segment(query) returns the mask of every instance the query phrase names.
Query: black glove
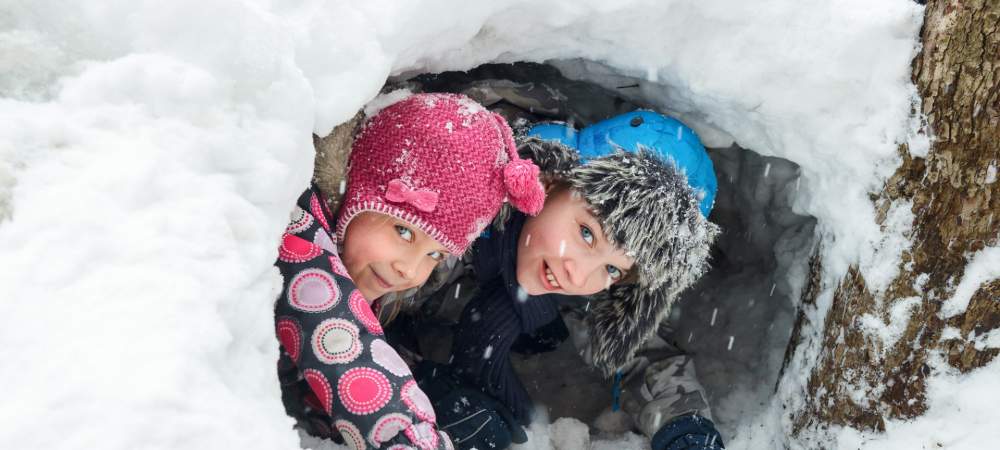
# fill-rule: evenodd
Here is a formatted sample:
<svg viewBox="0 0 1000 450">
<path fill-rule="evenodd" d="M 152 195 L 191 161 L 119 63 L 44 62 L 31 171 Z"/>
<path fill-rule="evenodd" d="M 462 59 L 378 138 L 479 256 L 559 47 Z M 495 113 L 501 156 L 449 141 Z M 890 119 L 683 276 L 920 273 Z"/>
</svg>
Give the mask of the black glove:
<svg viewBox="0 0 1000 450">
<path fill-rule="evenodd" d="M 569 336 L 569 331 L 564 321 L 561 316 L 557 316 L 554 320 L 530 333 L 531 334 L 522 334 L 512 343 L 511 351 L 524 355 L 530 355 L 549 352 L 556 350 Z"/>
<path fill-rule="evenodd" d="M 724 450 L 724 444 L 720 435 L 712 421 L 697 414 L 690 414 L 677 417 L 670 420 L 651 438 L 651 449 L 656 450 Z"/>
<path fill-rule="evenodd" d="M 508 409 L 499 402 L 480 390 L 463 385 L 447 366 L 424 360 L 416 369 L 415 376 L 422 389 L 431 400 L 437 419 L 438 428 L 447 433 L 458 450 L 481 449 L 500 450 L 509 447 L 513 443 L 523 443 L 527 441 L 527 435 Z"/>
</svg>

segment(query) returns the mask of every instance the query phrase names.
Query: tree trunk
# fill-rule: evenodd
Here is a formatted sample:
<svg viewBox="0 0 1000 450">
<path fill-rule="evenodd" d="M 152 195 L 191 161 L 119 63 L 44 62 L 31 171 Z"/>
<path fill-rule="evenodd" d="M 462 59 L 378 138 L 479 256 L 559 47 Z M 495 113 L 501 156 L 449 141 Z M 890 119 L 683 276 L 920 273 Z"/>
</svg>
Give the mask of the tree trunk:
<svg viewBox="0 0 1000 450">
<path fill-rule="evenodd" d="M 804 338 L 800 334 L 804 326 L 821 327 L 821 354 L 807 380 L 805 408 L 792 415 L 796 434 L 806 428 L 844 425 L 863 430 L 885 430 L 885 420 L 916 417 L 926 411 L 925 382 L 931 370 L 927 360 L 937 354 L 964 373 L 986 364 L 997 355 L 998 349 L 977 347 L 968 339 L 1000 327 L 1000 280 L 991 280 L 979 286 L 965 312 L 946 319 L 941 313 L 943 302 L 951 297 L 962 278 L 969 258 L 984 247 L 997 245 L 1000 216 L 1000 182 L 995 181 L 1000 162 L 1000 2 L 993 0 L 928 0 L 922 32 L 923 49 L 914 61 L 912 79 L 919 91 L 932 145 L 926 158 L 912 157 L 905 146 L 899 150 L 904 161 L 882 192 L 872 195 L 882 221 L 890 204 L 911 201 L 914 220 L 911 236 L 912 247 L 903 253 L 898 276 L 883 295 L 874 295 L 866 286 L 865 276 L 855 267 L 837 282 L 831 307 L 822 324 L 808 325 L 807 314 L 799 314 L 787 360 Z M 919 298 L 913 303 L 908 324 L 901 338 L 890 346 L 857 325 L 865 313 L 889 323 L 891 309 L 905 299 Z M 801 302 L 803 311 L 813 308 L 821 283 L 819 258 L 813 258 L 811 276 Z M 947 326 L 960 330 L 942 341 L 942 333 Z"/>
</svg>

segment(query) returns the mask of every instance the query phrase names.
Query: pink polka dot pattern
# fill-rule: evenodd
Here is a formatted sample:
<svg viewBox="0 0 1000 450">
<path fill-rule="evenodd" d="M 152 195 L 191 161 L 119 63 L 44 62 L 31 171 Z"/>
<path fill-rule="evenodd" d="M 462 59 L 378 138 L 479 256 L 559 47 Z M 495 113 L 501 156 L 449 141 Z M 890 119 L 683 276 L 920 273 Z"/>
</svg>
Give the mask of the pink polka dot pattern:
<svg viewBox="0 0 1000 450">
<path fill-rule="evenodd" d="M 412 420 L 404 414 L 398 413 L 392 413 L 379 418 L 372 429 L 369 436 L 369 442 L 378 448 L 383 443 L 388 441 L 395 437 L 400 432 L 412 425 Z"/>
<path fill-rule="evenodd" d="M 362 344 L 359 338 L 359 330 L 357 326 L 348 320 L 332 318 L 319 323 L 312 335 L 312 349 L 317 359 L 326 364 L 344 364 L 355 360 L 362 353 Z"/>
<path fill-rule="evenodd" d="M 288 317 L 282 317 L 277 322 L 276 329 L 276 333 L 280 343 L 294 363 L 298 363 L 301 354 L 302 334 L 301 326 L 293 319 Z"/>
<path fill-rule="evenodd" d="M 320 269 L 309 268 L 297 273 L 288 285 L 288 296 L 289 305 L 295 309 L 306 312 L 322 312 L 333 308 L 340 300 L 341 293 L 332 274 Z"/>
<path fill-rule="evenodd" d="M 331 409 L 333 391 L 329 383 L 325 377 L 320 371 L 313 369 L 305 369 L 302 374 L 313 392 L 318 398 L 324 411 L 328 414 L 332 414 Z"/>
<path fill-rule="evenodd" d="M 368 302 L 364 297 L 359 290 L 355 289 L 351 294 L 349 300 L 349 306 L 356 319 L 360 321 L 371 334 L 378 335 L 382 335 L 383 331 Z"/>
<path fill-rule="evenodd" d="M 330 226 L 323 212 L 318 196 L 314 192 L 310 199 L 310 207 L 312 214 L 317 220 L 326 232 L 330 232 Z"/>
<path fill-rule="evenodd" d="M 375 369 L 367 367 L 357 367 L 349 370 L 340 377 L 337 388 L 340 401 L 349 412 L 359 415 L 367 415 L 376 412 L 388 403 L 393 395 L 393 389 L 387 377 Z"/>
<path fill-rule="evenodd" d="M 344 439 L 346 444 L 353 450 L 361 450 L 366 448 L 363 436 L 357 426 L 346 420 L 335 420 L 335 426 Z"/>
<path fill-rule="evenodd" d="M 348 272 L 346 268 L 340 258 L 336 256 L 330 256 L 329 258 L 333 272 L 343 277 L 353 281 Z"/>
<path fill-rule="evenodd" d="M 279 248 L 279 260 L 292 263 L 300 263 L 308 261 L 322 254 L 322 249 L 314 244 L 306 240 L 294 235 L 286 233 Z"/>
<path fill-rule="evenodd" d="M 412 375 L 409 367 L 392 347 L 384 341 L 380 339 L 374 339 L 370 345 L 370 352 L 375 363 L 394 375 L 400 377 L 408 376 Z"/>
<path fill-rule="evenodd" d="M 300 207 L 296 206 L 291 214 L 291 220 L 285 231 L 291 234 L 297 234 L 308 229 L 313 224 L 313 218 L 302 209 Z"/>
<path fill-rule="evenodd" d="M 414 413 L 420 420 L 426 421 L 432 423 L 436 423 L 436 418 L 435 413 L 430 401 L 424 392 L 420 389 L 415 380 L 411 379 L 404 384 L 400 392 L 400 396 L 402 400 Z"/>
<path fill-rule="evenodd" d="M 321 229 L 317 229 L 313 240 L 313 244 L 330 253 L 336 254 L 338 253 L 334 242 L 330 235 Z"/>
<path fill-rule="evenodd" d="M 427 450 L 432 450 L 437 448 L 441 436 L 434 430 L 432 425 L 426 422 L 421 422 L 407 428 L 404 432 L 411 442 L 415 443 L 419 448 Z"/>
</svg>

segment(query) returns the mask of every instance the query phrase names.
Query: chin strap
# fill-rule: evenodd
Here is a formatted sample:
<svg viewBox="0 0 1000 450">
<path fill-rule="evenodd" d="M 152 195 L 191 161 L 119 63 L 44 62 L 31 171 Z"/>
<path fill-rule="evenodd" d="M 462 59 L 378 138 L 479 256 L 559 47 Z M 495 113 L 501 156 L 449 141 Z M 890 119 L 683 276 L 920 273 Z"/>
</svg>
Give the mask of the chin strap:
<svg viewBox="0 0 1000 450">
<path fill-rule="evenodd" d="M 621 390 L 623 374 L 621 370 L 615 371 L 615 374 L 612 389 L 612 396 L 613 400 L 612 407 L 612 411 L 618 411 L 620 408 L 620 404 Z"/>
</svg>

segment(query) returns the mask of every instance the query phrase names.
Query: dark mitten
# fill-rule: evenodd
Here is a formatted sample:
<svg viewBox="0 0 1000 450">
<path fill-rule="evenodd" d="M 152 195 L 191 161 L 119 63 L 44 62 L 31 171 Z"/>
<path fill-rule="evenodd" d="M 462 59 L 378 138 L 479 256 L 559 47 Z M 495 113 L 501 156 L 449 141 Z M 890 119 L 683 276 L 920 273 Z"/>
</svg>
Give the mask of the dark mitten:
<svg viewBox="0 0 1000 450">
<path fill-rule="evenodd" d="M 418 366 L 415 375 L 421 387 L 431 400 L 436 415 L 439 429 L 446 432 L 451 438 L 457 449 L 504 449 L 515 443 L 526 443 L 527 435 L 508 409 L 495 399 L 474 388 L 463 386 L 460 381 L 447 366 L 426 361 Z"/>
<path fill-rule="evenodd" d="M 556 350 L 569 336 L 569 331 L 561 316 L 557 316 L 555 320 L 539 328 L 532 333 L 520 335 L 513 343 L 511 350 L 519 354 L 528 355 L 550 352 Z"/>
<path fill-rule="evenodd" d="M 696 414 L 691 414 L 674 418 L 666 423 L 653 437 L 651 443 L 652 450 L 720 450 L 725 448 L 721 436 L 712 421 Z"/>
</svg>

